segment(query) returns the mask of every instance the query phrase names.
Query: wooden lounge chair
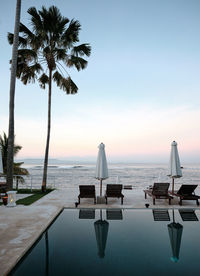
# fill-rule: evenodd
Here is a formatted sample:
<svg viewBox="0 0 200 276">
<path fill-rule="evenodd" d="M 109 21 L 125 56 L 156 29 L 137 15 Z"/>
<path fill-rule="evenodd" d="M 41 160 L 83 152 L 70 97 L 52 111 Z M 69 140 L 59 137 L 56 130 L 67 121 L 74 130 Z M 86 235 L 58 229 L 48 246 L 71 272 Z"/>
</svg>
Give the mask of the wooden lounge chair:
<svg viewBox="0 0 200 276">
<path fill-rule="evenodd" d="M 110 197 L 114 197 L 121 198 L 121 204 L 123 204 L 123 200 L 124 196 L 122 193 L 122 185 L 120 184 L 107 184 L 107 186 L 105 194 L 106 203 L 107 205 L 107 198 Z"/>
<path fill-rule="evenodd" d="M 80 195 L 79 193 L 78 200 L 79 205 L 80 203 L 80 198 L 94 198 L 94 204 L 96 204 L 96 199 L 95 186 L 93 185 L 79 185 Z"/>
<path fill-rule="evenodd" d="M 173 197 L 169 195 L 168 191 L 170 183 L 154 183 L 153 187 L 151 188 L 153 189 L 144 190 L 145 196 L 145 200 L 147 197 L 147 195 L 151 196 L 153 199 L 153 205 L 155 205 L 155 199 L 169 199 L 169 204 L 171 204 L 171 199 L 173 199 Z"/>
<path fill-rule="evenodd" d="M 1 199 L 1 194 L 5 194 L 7 191 L 7 186 L 6 182 L 0 182 L 0 197 Z"/>
<path fill-rule="evenodd" d="M 179 204 L 182 205 L 182 201 L 185 200 L 196 200 L 196 204 L 199 205 L 199 201 L 198 200 L 200 197 L 200 196 L 196 195 L 195 195 L 194 191 L 197 187 L 199 185 L 184 185 L 186 184 L 182 185 L 178 191 L 174 191 L 174 195 L 180 198 Z"/>
</svg>

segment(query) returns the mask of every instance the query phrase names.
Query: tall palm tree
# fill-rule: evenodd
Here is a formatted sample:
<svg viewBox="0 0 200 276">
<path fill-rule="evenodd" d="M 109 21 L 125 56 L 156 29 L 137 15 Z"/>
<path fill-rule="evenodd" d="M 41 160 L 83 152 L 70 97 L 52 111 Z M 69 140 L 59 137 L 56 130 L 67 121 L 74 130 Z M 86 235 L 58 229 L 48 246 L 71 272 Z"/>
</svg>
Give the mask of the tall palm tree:
<svg viewBox="0 0 200 276">
<path fill-rule="evenodd" d="M 16 10 L 15 25 L 13 42 L 12 55 L 11 75 L 10 82 L 10 91 L 9 112 L 9 118 L 8 139 L 8 144 L 7 165 L 7 181 L 8 189 L 12 191 L 13 185 L 13 162 L 14 156 L 13 158 L 14 138 L 14 106 L 15 90 L 16 74 L 17 66 L 18 48 L 19 28 L 20 20 L 21 4 L 21 0 L 17 0 L 16 5 Z"/>
<path fill-rule="evenodd" d="M 6 134 L 4 132 L 2 136 L 0 134 L 0 147 L 2 156 L 3 170 L 3 174 L 6 175 L 8 170 L 7 167 L 7 162 L 8 144 L 8 138 Z M 23 183 L 24 183 L 24 180 L 23 175 L 29 175 L 29 173 L 27 169 L 21 167 L 21 165 L 25 162 L 13 162 L 13 171 L 14 177 L 12 177 L 16 179 L 16 187 L 18 190 L 18 182 Z M 18 145 L 14 143 L 13 151 L 13 155 L 16 156 L 18 152 L 22 149 L 22 146 Z"/>
<path fill-rule="evenodd" d="M 43 174 L 42 189 L 43 193 L 46 189 L 47 177 L 47 172 L 49 149 L 51 122 L 51 106 L 52 84 L 53 80 L 57 85 L 60 88 L 68 94 L 77 94 L 78 88 L 71 78 L 66 68 L 74 67 L 79 71 L 86 68 L 87 64 L 87 60 L 84 59 L 83 56 L 90 56 L 91 50 L 90 45 L 86 43 L 76 46 L 76 43 L 79 42 L 79 32 L 81 28 L 79 21 L 72 19 L 71 21 L 62 15 L 57 7 L 52 6 L 47 10 L 43 5 L 42 9 L 37 11 L 35 7 L 28 8 L 28 12 L 31 16 L 31 23 L 32 31 L 20 22 L 20 31 L 21 35 L 19 39 L 18 63 L 17 76 L 25 84 L 38 80 L 40 87 L 44 89 L 48 86 L 48 115 L 47 134 Z M 9 43 L 13 44 L 13 34 L 9 33 L 8 38 Z"/>
</svg>

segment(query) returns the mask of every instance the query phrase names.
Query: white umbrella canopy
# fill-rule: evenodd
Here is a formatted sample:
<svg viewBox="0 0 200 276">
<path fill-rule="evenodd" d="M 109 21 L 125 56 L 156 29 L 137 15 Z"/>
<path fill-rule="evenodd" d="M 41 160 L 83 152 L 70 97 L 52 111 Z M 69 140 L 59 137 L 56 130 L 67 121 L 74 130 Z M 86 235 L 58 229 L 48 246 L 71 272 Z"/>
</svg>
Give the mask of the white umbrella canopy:
<svg viewBox="0 0 200 276">
<path fill-rule="evenodd" d="M 182 177 L 182 172 L 180 162 L 177 146 L 177 144 L 174 140 L 171 145 L 171 151 L 169 165 L 169 169 L 168 176 L 172 178 L 172 193 L 174 193 L 174 178 L 178 178 Z"/>
<path fill-rule="evenodd" d="M 0 148 L 0 174 L 3 174 L 3 166 L 2 159 L 1 146 Z"/>
<path fill-rule="evenodd" d="M 102 180 L 104 180 L 108 178 L 108 170 L 106 157 L 105 150 L 105 145 L 102 143 L 98 146 L 99 150 L 96 164 L 96 168 L 95 177 L 96 179 L 100 180 L 100 196 L 102 196 Z"/>
</svg>

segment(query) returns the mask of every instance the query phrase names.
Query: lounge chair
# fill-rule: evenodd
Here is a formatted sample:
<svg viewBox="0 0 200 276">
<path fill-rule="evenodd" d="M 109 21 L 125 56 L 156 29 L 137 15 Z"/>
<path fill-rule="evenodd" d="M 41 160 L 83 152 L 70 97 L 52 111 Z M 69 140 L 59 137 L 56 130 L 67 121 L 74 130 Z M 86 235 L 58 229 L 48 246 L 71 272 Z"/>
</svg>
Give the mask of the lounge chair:
<svg viewBox="0 0 200 276">
<path fill-rule="evenodd" d="M 93 185 L 79 185 L 80 195 L 79 193 L 78 200 L 79 205 L 80 203 L 80 198 L 94 198 L 94 204 L 96 204 L 96 199 L 95 186 Z"/>
<path fill-rule="evenodd" d="M 145 196 L 145 200 L 147 197 L 147 195 L 151 196 L 153 199 L 153 205 L 155 205 L 155 199 L 169 199 L 169 204 L 171 204 L 171 199 L 173 199 L 173 197 L 169 195 L 168 191 L 170 183 L 154 183 L 153 187 L 151 188 L 153 189 L 144 190 Z"/>
<path fill-rule="evenodd" d="M 120 184 L 107 184 L 107 186 L 105 194 L 106 203 L 107 205 L 107 199 L 108 197 L 112 197 L 115 198 L 113 197 L 121 198 L 121 204 L 123 204 L 123 200 L 124 196 L 122 193 L 122 185 Z"/>
<path fill-rule="evenodd" d="M 0 197 L 1 199 L 1 194 L 4 194 L 4 196 L 7 191 L 7 186 L 6 182 L 0 182 Z"/>
<path fill-rule="evenodd" d="M 200 196 L 196 195 L 195 195 L 194 191 L 197 187 L 199 185 L 184 185 L 186 184 L 182 185 L 178 191 L 174 191 L 173 195 L 174 195 L 180 198 L 179 204 L 182 205 L 182 201 L 185 200 L 196 200 L 196 204 L 199 205 L 199 201 L 198 200 L 200 197 Z"/>
</svg>

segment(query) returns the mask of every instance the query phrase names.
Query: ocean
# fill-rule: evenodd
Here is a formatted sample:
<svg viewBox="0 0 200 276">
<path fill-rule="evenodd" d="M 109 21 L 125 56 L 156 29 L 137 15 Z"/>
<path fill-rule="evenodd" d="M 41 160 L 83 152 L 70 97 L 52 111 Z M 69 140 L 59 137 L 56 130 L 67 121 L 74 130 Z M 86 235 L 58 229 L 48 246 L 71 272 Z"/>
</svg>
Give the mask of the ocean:
<svg viewBox="0 0 200 276">
<path fill-rule="evenodd" d="M 116 163 L 108 163 L 109 178 L 103 181 L 103 185 L 110 184 L 114 184 L 118 183 L 124 185 L 132 185 L 136 189 L 143 189 L 150 185 L 153 185 L 154 182 L 170 182 L 171 184 L 171 179 L 167 176 L 168 170 L 168 164 L 144 164 Z M 55 188 L 60 188 L 64 189 L 71 188 L 78 188 L 78 185 L 88 185 L 92 184 L 98 187 L 100 182 L 95 178 L 95 163 L 91 164 L 76 164 L 66 164 L 62 161 L 63 162 L 56 162 L 56 165 L 51 163 L 48 167 L 48 176 L 47 183 L 48 187 Z M 182 171 L 183 175 L 181 178 L 175 179 L 175 184 L 200 184 L 200 164 L 183 164 L 183 168 Z M 43 165 L 37 163 L 33 164 L 24 163 L 23 167 L 27 168 L 31 176 L 25 178 L 25 184 L 19 186 L 24 187 L 40 188 L 42 181 Z"/>
</svg>

